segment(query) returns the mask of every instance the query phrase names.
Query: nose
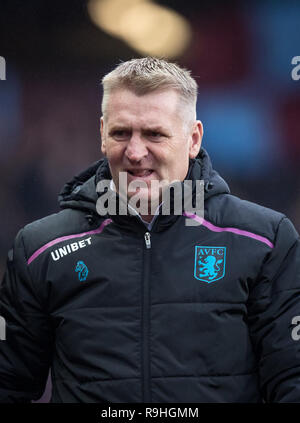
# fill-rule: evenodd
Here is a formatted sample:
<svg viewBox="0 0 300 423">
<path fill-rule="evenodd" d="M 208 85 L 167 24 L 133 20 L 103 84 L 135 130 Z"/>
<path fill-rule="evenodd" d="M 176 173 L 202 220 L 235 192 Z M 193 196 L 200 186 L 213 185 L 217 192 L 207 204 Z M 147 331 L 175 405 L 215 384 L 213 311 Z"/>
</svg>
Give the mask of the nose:
<svg viewBox="0 0 300 423">
<path fill-rule="evenodd" d="M 132 135 L 126 147 L 125 154 L 129 161 L 134 162 L 140 162 L 143 158 L 147 156 L 148 152 L 147 148 L 144 141 L 141 138 L 138 134 L 132 134 Z"/>
</svg>

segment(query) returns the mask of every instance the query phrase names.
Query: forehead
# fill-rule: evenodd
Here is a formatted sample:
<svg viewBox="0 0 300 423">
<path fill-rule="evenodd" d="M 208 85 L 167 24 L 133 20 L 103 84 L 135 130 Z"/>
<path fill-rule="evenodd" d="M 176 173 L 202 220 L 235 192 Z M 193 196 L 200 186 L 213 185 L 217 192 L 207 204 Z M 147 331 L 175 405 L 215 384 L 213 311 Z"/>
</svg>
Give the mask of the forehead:
<svg viewBox="0 0 300 423">
<path fill-rule="evenodd" d="M 167 125 L 168 121 L 178 120 L 180 118 L 179 107 L 180 100 L 179 95 L 175 90 L 161 90 L 152 92 L 142 95 L 138 95 L 128 89 L 123 88 L 114 90 L 110 95 L 108 99 L 106 114 L 106 119 L 108 124 L 121 123 L 128 124 L 130 123 L 161 124 Z"/>
</svg>

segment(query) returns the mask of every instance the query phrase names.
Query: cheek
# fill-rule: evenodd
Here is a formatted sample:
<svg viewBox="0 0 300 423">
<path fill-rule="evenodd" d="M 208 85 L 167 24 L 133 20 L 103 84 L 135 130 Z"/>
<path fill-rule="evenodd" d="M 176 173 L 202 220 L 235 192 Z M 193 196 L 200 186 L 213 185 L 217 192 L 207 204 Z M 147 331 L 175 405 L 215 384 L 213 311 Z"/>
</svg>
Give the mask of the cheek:
<svg viewBox="0 0 300 423">
<path fill-rule="evenodd" d="M 170 179 L 175 180 L 183 180 L 185 177 L 188 170 L 189 162 L 189 150 L 187 144 L 181 144 L 175 149 L 169 154 L 168 161 L 166 166 Z"/>
<path fill-rule="evenodd" d="M 108 159 L 110 163 L 114 163 L 116 164 L 121 161 L 124 154 L 124 149 L 121 145 L 109 143 L 107 144 L 106 145 L 106 156 Z"/>
</svg>

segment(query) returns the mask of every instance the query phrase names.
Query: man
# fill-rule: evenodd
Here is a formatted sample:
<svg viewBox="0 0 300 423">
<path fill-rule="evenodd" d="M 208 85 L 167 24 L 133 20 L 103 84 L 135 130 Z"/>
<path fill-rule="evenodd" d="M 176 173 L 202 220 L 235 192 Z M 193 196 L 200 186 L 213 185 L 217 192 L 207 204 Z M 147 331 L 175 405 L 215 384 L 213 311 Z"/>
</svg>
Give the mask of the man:
<svg viewBox="0 0 300 423">
<path fill-rule="evenodd" d="M 17 235 L 13 252 L 9 253 L 7 273 L 1 286 L 0 311 L 6 322 L 6 340 L 0 343 L 0 397 L 2 402 L 21 402 L 39 398 L 43 391 L 48 372 L 51 366 L 53 390 L 51 402 L 300 402 L 300 347 L 297 326 L 300 309 L 300 253 L 299 236 L 288 219 L 281 214 L 230 195 L 228 186 L 212 167 L 206 150 L 200 149 L 203 129 L 195 114 L 197 86 L 189 72 L 172 63 L 153 58 L 141 58 L 122 63 L 103 79 L 103 116 L 101 120 L 102 151 L 106 157 L 96 163 L 65 186 L 60 196 L 62 211 L 28 225 Z M 182 197 L 183 209 L 181 214 L 175 213 L 176 194 L 170 196 L 170 213 L 163 213 L 165 191 L 174 181 L 183 189 L 186 182 L 191 181 L 190 196 L 195 204 L 196 181 L 204 180 L 204 217 L 184 206 L 187 195 Z M 150 206 L 139 213 L 139 203 L 152 204 L 154 199 L 159 205 L 155 213 Z M 116 203 L 105 216 L 103 197 L 108 202 L 115 198 Z M 125 200 L 128 213 L 121 213 L 119 207 Z M 152 182 L 163 183 L 154 191 L 151 186 Z M 121 175 L 126 176 L 124 196 Z M 130 203 L 138 195 L 139 201 Z M 107 180 L 110 187 L 103 189 Z M 193 220 L 197 225 L 188 225 Z"/>
</svg>

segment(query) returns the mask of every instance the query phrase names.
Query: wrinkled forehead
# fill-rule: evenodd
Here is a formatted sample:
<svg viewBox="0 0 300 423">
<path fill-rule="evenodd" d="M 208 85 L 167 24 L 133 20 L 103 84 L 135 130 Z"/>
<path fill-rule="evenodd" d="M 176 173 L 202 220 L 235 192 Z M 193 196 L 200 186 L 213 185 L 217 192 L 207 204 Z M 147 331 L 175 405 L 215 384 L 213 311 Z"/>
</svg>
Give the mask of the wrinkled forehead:
<svg viewBox="0 0 300 423">
<path fill-rule="evenodd" d="M 117 118 L 133 117 L 140 118 L 155 118 L 171 118 L 175 117 L 178 118 L 180 107 L 181 99 L 178 93 L 174 90 L 167 89 L 154 91 L 140 95 L 127 88 L 118 88 L 111 92 L 107 100 L 106 112 L 104 116 L 107 121 L 115 120 Z"/>
</svg>

